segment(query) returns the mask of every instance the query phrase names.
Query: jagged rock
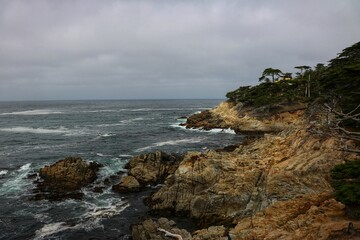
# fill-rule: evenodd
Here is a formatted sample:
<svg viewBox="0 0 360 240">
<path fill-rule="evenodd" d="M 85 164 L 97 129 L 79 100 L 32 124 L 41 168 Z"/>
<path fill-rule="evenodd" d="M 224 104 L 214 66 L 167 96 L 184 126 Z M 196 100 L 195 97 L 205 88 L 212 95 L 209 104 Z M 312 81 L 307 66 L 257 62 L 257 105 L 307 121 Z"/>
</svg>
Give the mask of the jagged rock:
<svg viewBox="0 0 360 240">
<path fill-rule="evenodd" d="M 163 233 L 157 229 L 161 228 L 174 234 L 178 234 L 181 235 L 184 240 L 190 240 L 191 238 L 191 234 L 187 231 L 185 229 L 181 229 L 177 228 L 175 222 L 173 221 L 169 221 L 169 220 L 165 218 L 161 218 L 156 221 L 157 220 L 148 219 L 143 222 L 140 224 L 136 224 L 131 226 L 132 239 L 135 240 L 165 240 L 170 238 L 166 237 L 165 237 L 164 233 Z"/>
<path fill-rule="evenodd" d="M 201 128 L 205 130 L 208 130 L 216 128 L 223 128 L 224 123 L 221 118 L 214 115 L 208 109 L 197 114 L 195 114 L 187 118 L 186 127 L 187 128 Z"/>
<path fill-rule="evenodd" d="M 327 239 L 360 239 L 360 221 L 351 220 L 346 218 L 343 204 L 339 203 L 328 194 L 320 194 L 316 195 L 305 195 L 291 200 L 278 202 L 251 217 L 243 219 L 237 224 L 235 228 L 230 231 L 231 240 L 270 239 L 268 240 L 285 239 L 293 240 L 312 239 L 324 240 Z"/>
<path fill-rule="evenodd" d="M 242 103 L 235 104 L 231 102 L 222 102 L 220 105 L 213 109 L 204 111 L 198 114 L 193 115 L 188 118 L 186 124 L 186 128 L 199 128 L 207 130 L 218 128 L 226 129 L 231 128 L 238 134 L 249 135 L 260 135 L 266 133 L 274 133 L 279 132 L 285 129 L 304 112 L 306 105 L 298 103 L 299 104 L 294 104 L 270 105 L 257 108 L 249 107 L 244 107 Z M 281 121 L 285 119 L 288 121 Z"/>
<path fill-rule="evenodd" d="M 133 157 L 130 161 L 128 165 L 129 171 L 129 175 L 134 177 L 142 185 L 149 184 L 153 184 L 163 182 L 167 176 L 174 173 L 183 157 L 175 154 L 168 154 L 161 151 L 157 151 L 155 152 L 141 155 Z"/>
<path fill-rule="evenodd" d="M 307 125 L 304 122 L 278 134 L 268 134 L 261 138 L 250 141 L 247 145 L 243 145 L 231 152 L 220 152 L 210 151 L 203 153 L 188 153 L 184 158 L 175 173 L 167 178 L 164 186 L 146 200 L 149 207 L 156 212 L 164 211 L 188 216 L 197 219 L 200 225 L 204 227 L 222 224 L 226 225 L 262 210 L 278 201 L 285 201 L 306 194 L 320 193 L 326 191 L 331 192 L 330 177 L 330 171 L 337 164 L 342 163 L 344 158 L 351 157 L 350 153 L 338 151 L 342 143 L 333 137 L 324 137 L 320 138 L 307 131 Z"/>
<path fill-rule="evenodd" d="M 204 229 L 199 230 L 194 233 L 192 240 L 211 240 L 215 239 L 222 240 L 228 240 L 229 234 L 228 229 L 227 229 L 223 226 L 211 226 L 211 227 Z"/>
<path fill-rule="evenodd" d="M 123 176 L 121 179 L 120 183 L 113 186 L 112 189 L 117 192 L 123 193 L 130 192 L 135 192 L 140 191 L 140 185 L 136 178 L 132 176 Z"/>
<path fill-rule="evenodd" d="M 92 182 L 97 178 L 96 174 L 99 169 L 101 165 L 94 162 L 88 163 L 79 157 L 68 157 L 55 163 L 55 164 L 41 168 L 39 172 L 39 176 L 40 178 L 37 182 L 37 189 L 33 192 L 38 193 L 31 199 L 36 200 L 44 199 L 55 200 L 61 200 L 65 198 L 73 198 L 77 199 L 81 198 L 83 194 L 77 190 L 79 190 Z"/>
</svg>

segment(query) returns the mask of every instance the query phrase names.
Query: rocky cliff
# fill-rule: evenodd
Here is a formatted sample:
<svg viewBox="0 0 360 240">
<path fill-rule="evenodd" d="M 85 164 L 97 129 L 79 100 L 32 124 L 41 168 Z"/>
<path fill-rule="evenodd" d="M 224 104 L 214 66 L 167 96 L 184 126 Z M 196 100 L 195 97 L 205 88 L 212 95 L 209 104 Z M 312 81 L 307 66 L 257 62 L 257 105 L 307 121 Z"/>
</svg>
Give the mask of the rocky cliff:
<svg viewBox="0 0 360 240">
<path fill-rule="evenodd" d="M 341 151 L 344 142 L 334 136 L 314 134 L 313 129 L 318 127 L 321 117 L 317 116 L 316 121 L 311 121 L 303 106 L 281 106 L 276 109 L 256 110 L 243 109 L 230 103 L 223 103 L 218 107 L 199 116 L 190 118 L 188 127 L 210 127 L 231 128 L 239 132 L 265 133 L 264 137 L 247 141 L 231 152 L 223 152 L 209 151 L 201 153 L 197 152 L 189 152 L 174 173 L 168 176 L 163 187 L 147 199 L 148 204 L 154 212 L 168 212 L 193 218 L 205 229 L 197 231 L 194 235 L 193 239 L 219 239 L 227 234 L 233 239 L 330 239 L 336 239 L 352 220 L 347 219 L 344 213 L 344 206 L 333 199 L 330 178 L 331 169 L 336 165 L 355 158 L 354 154 Z M 359 222 L 353 221 L 352 226 L 359 231 Z"/>
</svg>

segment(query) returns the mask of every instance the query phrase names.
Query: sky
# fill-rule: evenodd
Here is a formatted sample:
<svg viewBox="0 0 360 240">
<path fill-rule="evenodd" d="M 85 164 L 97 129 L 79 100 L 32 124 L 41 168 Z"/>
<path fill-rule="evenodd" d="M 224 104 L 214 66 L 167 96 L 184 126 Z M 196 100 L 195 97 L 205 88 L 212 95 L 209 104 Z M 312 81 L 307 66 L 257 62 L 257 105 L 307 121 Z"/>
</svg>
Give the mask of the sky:
<svg viewBox="0 0 360 240">
<path fill-rule="evenodd" d="M 293 66 L 304 65 L 314 66 L 318 63 L 326 63 L 344 49 L 360 40 L 360 0 L 271 0 L 267 1 L 253 0 L 70 0 L 0 0 L 0 101 L 25 100 L 102 99 L 143 99 L 224 98 L 226 93 L 241 86 L 256 85 L 263 70 L 269 67 L 278 68 L 285 72 L 296 72 Z"/>
</svg>

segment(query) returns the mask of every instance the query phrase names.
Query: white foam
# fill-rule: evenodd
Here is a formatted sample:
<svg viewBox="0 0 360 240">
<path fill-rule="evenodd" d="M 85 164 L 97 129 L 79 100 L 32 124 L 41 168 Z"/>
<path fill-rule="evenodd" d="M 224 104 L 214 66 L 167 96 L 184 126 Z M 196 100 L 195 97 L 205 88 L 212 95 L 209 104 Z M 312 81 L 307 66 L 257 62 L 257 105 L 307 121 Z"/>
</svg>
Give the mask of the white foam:
<svg viewBox="0 0 360 240">
<path fill-rule="evenodd" d="M 69 225 L 65 222 L 58 222 L 46 224 L 40 229 L 35 232 L 35 237 L 34 239 L 38 240 L 43 239 L 47 239 L 51 235 L 67 230 L 77 230 L 84 229 L 85 231 L 89 231 L 93 229 L 102 227 L 101 223 L 102 219 L 109 218 L 121 212 L 131 205 L 126 202 L 119 200 L 115 200 L 118 201 L 114 203 L 112 202 L 106 202 L 106 206 L 98 206 L 92 203 L 84 202 L 87 206 L 89 211 L 88 211 L 78 218 L 72 219 L 78 223 L 74 225 Z"/>
<path fill-rule="evenodd" d="M 31 163 L 27 163 L 19 168 L 17 171 L 12 173 L 10 179 L 7 180 L 0 188 L 0 195 L 3 195 L 20 191 L 24 191 L 24 187 L 31 184 L 31 181 L 26 181 L 26 178 L 31 169 Z"/>
<path fill-rule="evenodd" d="M 232 129 L 229 128 L 225 129 L 219 128 L 215 128 L 210 130 L 206 130 L 201 128 L 186 128 L 186 126 L 179 125 L 178 123 L 174 124 L 169 125 L 174 128 L 179 128 L 183 130 L 192 131 L 208 133 L 219 133 L 232 134 L 236 134 L 236 132 Z"/>
<path fill-rule="evenodd" d="M 65 112 L 51 110 L 49 109 L 37 109 L 37 110 L 19 111 L 16 112 L 2 113 L 0 115 L 40 115 L 57 114 L 61 114 Z"/>
<path fill-rule="evenodd" d="M 26 133 L 45 134 L 62 134 L 71 133 L 68 129 L 64 127 L 60 127 L 55 129 L 43 128 L 22 127 L 21 127 L 14 127 L 10 128 L 0 128 L 0 131 L 18 133 Z"/>
<path fill-rule="evenodd" d="M 96 207 L 92 209 L 94 210 L 85 215 L 85 217 L 92 218 L 109 218 L 117 214 L 118 214 L 130 206 L 129 203 L 125 202 L 118 202 L 120 203 L 113 204 L 103 207 Z"/>
<path fill-rule="evenodd" d="M 125 124 L 126 124 L 136 121 L 141 121 L 145 119 L 143 118 L 136 118 L 132 119 L 124 120 L 120 121 L 120 123 Z"/>
<path fill-rule="evenodd" d="M 235 134 L 237 133 L 233 130 L 229 128 L 228 129 L 214 128 L 215 129 L 208 130 L 208 132 L 215 133 L 224 133 L 231 134 Z M 203 131 L 205 131 L 204 129 Z"/>
<path fill-rule="evenodd" d="M 36 234 L 34 240 L 43 239 L 48 236 L 71 228 L 70 226 L 67 226 L 65 222 L 55 222 L 57 223 L 52 223 L 44 225 L 41 229 L 38 230 L 34 233 Z"/>
<path fill-rule="evenodd" d="M 0 176 L 5 175 L 8 173 L 8 170 L 1 170 L 0 172 Z"/>
<path fill-rule="evenodd" d="M 97 156 L 104 157 L 112 156 L 113 155 L 108 155 L 100 153 L 96 153 Z"/>
<path fill-rule="evenodd" d="M 115 134 L 109 133 L 105 133 L 107 134 L 102 134 L 101 137 L 108 137 L 115 136 Z"/>
<path fill-rule="evenodd" d="M 172 140 L 160 142 L 154 144 L 150 146 L 145 147 L 135 150 L 135 152 L 139 152 L 147 150 L 152 148 L 164 146 L 168 145 L 172 145 L 187 144 L 196 143 L 200 142 L 204 140 L 204 138 L 197 137 L 197 138 L 182 139 L 178 140 Z"/>
<path fill-rule="evenodd" d="M 21 168 L 17 171 L 26 171 L 30 169 L 31 163 L 28 163 L 20 167 Z"/>
</svg>

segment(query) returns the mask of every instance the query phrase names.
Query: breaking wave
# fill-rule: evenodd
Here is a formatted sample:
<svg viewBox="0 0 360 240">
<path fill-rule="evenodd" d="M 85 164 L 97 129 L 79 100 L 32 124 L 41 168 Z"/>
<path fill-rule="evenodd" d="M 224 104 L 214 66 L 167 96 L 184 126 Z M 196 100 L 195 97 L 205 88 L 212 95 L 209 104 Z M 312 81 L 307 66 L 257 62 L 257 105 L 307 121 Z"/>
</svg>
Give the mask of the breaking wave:
<svg viewBox="0 0 360 240">
<path fill-rule="evenodd" d="M 40 115 L 57 114 L 62 114 L 65 112 L 51 110 L 49 109 L 38 109 L 36 110 L 20 111 L 5 113 L 1 113 L 0 115 Z"/>
<path fill-rule="evenodd" d="M 13 127 L 11 128 L 0 128 L 0 131 L 18 133 L 27 133 L 46 134 L 60 134 L 69 133 L 69 129 L 65 128 L 66 127 L 61 127 L 54 129 L 41 128 L 23 127 Z"/>
</svg>

